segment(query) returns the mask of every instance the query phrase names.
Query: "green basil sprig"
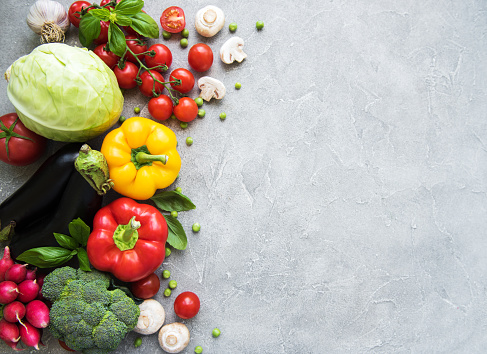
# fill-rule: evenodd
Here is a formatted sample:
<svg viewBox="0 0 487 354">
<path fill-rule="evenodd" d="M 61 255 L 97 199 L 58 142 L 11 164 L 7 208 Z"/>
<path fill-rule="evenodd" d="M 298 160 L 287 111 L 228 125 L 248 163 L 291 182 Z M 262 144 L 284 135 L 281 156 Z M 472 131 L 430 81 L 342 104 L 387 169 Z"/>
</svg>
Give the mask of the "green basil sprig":
<svg viewBox="0 0 487 354">
<path fill-rule="evenodd" d="M 90 265 L 87 253 L 85 249 L 90 233 L 90 227 L 79 218 L 74 220 L 68 225 L 70 236 L 54 232 L 54 236 L 60 247 L 38 247 L 27 250 L 17 257 L 17 260 L 22 261 L 40 268 L 48 268 L 60 266 L 76 256 L 78 257 L 79 267 L 85 271 L 91 271 Z"/>
<path fill-rule="evenodd" d="M 167 223 L 168 227 L 168 234 L 167 243 L 176 249 L 180 250 L 184 250 L 187 246 L 187 237 L 183 227 L 179 221 L 175 218 L 170 215 L 163 215 Z"/>
</svg>

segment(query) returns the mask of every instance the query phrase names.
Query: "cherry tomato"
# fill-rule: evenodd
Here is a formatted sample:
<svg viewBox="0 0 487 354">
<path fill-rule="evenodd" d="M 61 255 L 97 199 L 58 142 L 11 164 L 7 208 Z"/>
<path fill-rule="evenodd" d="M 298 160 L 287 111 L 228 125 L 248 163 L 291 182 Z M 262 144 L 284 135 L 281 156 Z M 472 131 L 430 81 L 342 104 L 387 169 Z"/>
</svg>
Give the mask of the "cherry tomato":
<svg viewBox="0 0 487 354">
<path fill-rule="evenodd" d="M 195 119 L 198 113 L 198 107 L 195 101 L 188 97 L 184 97 L 179 100 L 179 104 L 174 107 L 173 111 L 177 119 L 183 122 L 189 122 Z"/>
<path fill-rule="evenodd" d="M 33 132 L 24 126 L 16 113 L 10 113 L 0 117 L 0 160 L 14 166 L 24 166 L 32 163 L 41 157 L 44 152 L 47 145 L 47 139 Z"/>
<path fill-rule="evenodd" d="M 112 68 L 117 64 L 120 58 L 120 57 L 111 52 L 106 50 L 105 48 L 106 44 L 102 44 L 98 46 L 92 51 L 96 54 L 104 61 L 106 65 Z"/>
<path fill-rule="evenodd" d="M 138 36 L 134 35 L 128 35 L 126 36 L 127 44 L 128 48 L 134 52 L 135 54 L 139 54 L 147 51 L 147 46 L 146 42 L 139 38 Z M 126 59 L 134 63 L 138 63 L 135 57 L 131 53 L 127 51 L 126 55 Z M 144 59 L 144 55 L 137 56 L 141 61 Z"/>
<path fill-rule="evenodd" d="M 94 40 L 94 43 L 97 44 L 107 43 L 108 41 L 108 31 L 110 23 L 109 21 L 100 21 L 100 24 L 101 28 L 99 36 Z"/>
<path fill-rule="evenodd" d="M 133 295 L 138 298 L 143 299 L 147 299 L 151 298 L 156 295 L 160 287 L 160 281 L 158 276 L 154 273 L 153 273 L 135 282 L 131 283 L 130 288 Z"/>
<path fill-rule="evenodd" d="M 164 85 L 156 81 L 154 86 L 154 80 L 148 71 L 144 71 L 140 76 L 142 83 L 139 87 L 142 94 L 149 97 L 154 97 L 153 88 L 156 94 L 156 95 L 161 93 L 164 89 Z M 164 82 L 163 76 L 158 72 L 154 70 L 150 70 L 155 79 Z"/>
<path fill-rule="evenodd" d="M 168 68 L 172 63 L 172 54 L 168 47 L 163 44 L 154 44 L 148 48 L 148 52 L 153 50 L 155 52 L 155 56 L 153 57 L 147 54 L 145 56 L 145 61 L 148 67 L 153 67 L 161 65 L 166 65 Z M 161 69 L 154 69 L 161 72 Z"/>
<path fill-rule="evenodd" d="M 78 28 L 81 19 L 80 18 L 80 14 L 75 12 L 80 12 L 83 8 L 87 8 L 91 6 L 91 3 L 90 3 L 86 1 L 76 1 L 70 5 L 68 12 L 68 17 L 70 21 L 74 26 Z"/>
<path fill-rule="evenodd" d="M 102 6 L 102 7 L 106 5 L 110 2 L 112 1 L 110 0 L 103 0 L 100 2 L 100 6 Z M 117 0 L 116 2 L 117 4 L 122 0 Z M 111 6 L 110 6 L 110 8 L 115 8 Z"/>
<path fill-rule="evenodd" d="M 186 93 L 192 90 L 194 86 L 195 80 L 193 75 L 189 70 L 182 68 L 178 68 L 171 72 L 169 81 L 172 81 L 176 79 L 182 80 L 180 85 L 176 85 L 176 83 L 171 83 L 171 87 L 180 92 L 181 93 Z"/>
<path fill-rule="evenodd" d="M 185 27 L 185 18 L 184 11 L 179 7 L 175 6 L 171 6 L 163 11 L 161 16 L 160 21 L 162 28 L 168 32 L 173 33 L 178 33 L 182 31 Z"/>
<path fill-rule="evenodd" d="M 125 65 L 123 69 L 120 69 L 117 65 L 113 70 L 118 82 L 120 88 L 126 89 L 130 89 L 136 87 L 137 83 L 135 80 L 137 76 L 139 69 L 134 63 L 129 62 L 125 62 Z"/>
<path fill-rule="evenodd" d="M 188 62 L 192 69 L 198 72 L 203 72 L 208 70 L 212 66 L 213 60 L 213 53 L 210 47 L 203 43 L 197 43 L 191 47 L 188 53 Z"/>
<path fill-rule="evenodd" d="M 160 120 L 164 120 L 168 119 L 171 115 L 173 110 L 173 103 L 170 97 L 166 95 L 159 95 L 161 96 L 150 98 L 148 105 L 148 109 L 151 116 L 155 119 Z"/>
<path fill-rule="evenodd" d="M 183 319 L 189 319 L 194 317 L 199 312 L 200 306 L 200 301 L 197 295 L 192 292 L 187 291 L 182 293 L 177 296 L 174 302 L 174 310 L 177 316 Z"/>
</svg>

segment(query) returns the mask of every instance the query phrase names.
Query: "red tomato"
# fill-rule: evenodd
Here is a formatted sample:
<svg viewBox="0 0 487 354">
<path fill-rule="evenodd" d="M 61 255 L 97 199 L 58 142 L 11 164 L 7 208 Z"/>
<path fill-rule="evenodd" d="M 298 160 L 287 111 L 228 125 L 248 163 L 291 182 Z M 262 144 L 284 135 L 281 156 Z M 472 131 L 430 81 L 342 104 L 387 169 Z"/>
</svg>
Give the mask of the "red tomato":
<svg viewBox="0 0 487 354">
<path fill-rule="evenodd" d="M 133 283 L 132 282 L 130 286 L 132 294 L 136 297 L 142 299 L 147 299 L 151 298 L 156 295 L 160 287 L 160 281 L 158 276 L 154 273 L 153 273 Z"/>
<path fill-rule="evenodd" d="M 128 48 L 134 52 L 135 54 L 139 54 L 147 51 L 147 46 L 146 42 L 139 38 L 138 36 L 134 35 L 128 35 L 126 36 L 127 44 Z M 126 59 L 134 63 L 138 63 L 136 58 L 131 53 L 127 51 L 126 55 Z M 136 56 L 142 61 L 144 57 L 144 56 L 145 55 L 139 55 L 141 56 Z"/>
<path fill-rule="evenodd" d="M 148 48 L 148 52 L 153 51 L 156 53 L 153 57 L 147 53 L 145 56 L 145 61 L 148 67 L 150 68 L 162 65 L 166 65 L 168 68 L 172 63 L 172 54 L 168 47 L 163 44 L 154 44 Z M 156 69 L 154 70 L 163 71 L 160 69 Z"/>
<path fill-rule="evenodd" d="M 175 106 L 173 110 L 175 115 L 177 119 L 183 122 L 189 122 L 195 119 L 198 113 L 198 107 L 195 101 L 188 97 L 184 97 L 179 99 L 179 103 Z"/>
<path fill-rule="evenodd" d="M 106 44 L 102 44 L 98 46 L 92 51 L 96 54 L 104 61 L 106 65 L 112 68 L 117 64 L 120 58 L 120 57 L 109 51 L 106 51 L 105 48 Z"/>
<path fill-rule="evenodd" d="M 173 103 L 170 97 L 166 95 L 159 95 L 161 96 L 151 98 L 148 104 L 148 108 L 149 112 L 154 119 L 160 120 L 164 120 L 168 119 L 171 115 L 173 110 Z"/>
<path fill-rule="evenodd" d="M 192 90 L 194 86 L 195 80 L 193 75 L 189 70 L 182 68 L 178 68 L 171 72 L 170 77 L 170 81 L 177 79 L 181 80 L 180 86 L 175 83 L 171 83 L 171 87 L 181 93 L 186 93 Z"/>
<path fill-rule="evenodd" d="M 102 6 L 106 5 L 112 1 L 113 0 L 103 0 L 100 2 L 100 6 Z M 116 2 L 117 4 L 122 0 L 117 0 Z"/>
<path fill-rule="evenodd" d="M 74 26 L 78 28 L 81 19 L 80 18 L 80 14 L 75 12 L 80 12 L 83 8 L 87 8 L 91 6 L 91 3 L 90 3 L 86 1 L 75 1 L 69 8 L 68 13 L 68 17 L 70 21 Z"/>
<path fill-rule="evenodd" d="M 120 88 L 126 89 L 130 89 L 136 87 L 137 83 L 135 80 L 137 76 L 139 69 L 134 63 L 129 62 L 125 62 L 125 65 L 123 69 L 120 69 L 117 65 L 113 70 L 118 82 Z"/>
<path fill-rule="evenodd" d="M 156 95 L 160 94 L 164 90 L 164 85 L 159 82 L 155 82 L 151 75 L 150 75 L 149 71 L 145 71 L 139 76 L 143 83 L 138 87 L 143 95 L 150 97 L 154 97 L 154 90 Z M 155 79 L 164 82 L 163 76 L 158 72 L 154 70 L 150 70 Z"/>
<path fill-rule="evenodd" d="M 160 21 L 162 28 L 168 32 L 173 33 L 178 33 L 182 31 L 185 27 L 185 18 L 184 11 L 179 7 L 175 6 L 171 6 L 163 11 L 161 16 Z"/>
<path fill-rule="evenodd" d="M 10 113 L 0 117 L 0 160 L 14 166 L 24 166 L 32 163 L 41 157 L 45 150 L 47 143 L 47 139 L 27 129 L 18 117 L 17 113 Z"/>
<path fill-rule="evenodd" d="M 191 47 L 188 53 L 188 62 L 192 69 L 198 72 L 203 72 L 208 70 L 212 66 L 213 60 L 213 53 L 210 47 L 203 43 L 197 43 Z"/>
<path fill-rule="evenodd" d="M 109 21 L 100 21 L 101 30 L 100 31 L 100 35 L 94 41 L 95 44 L 100 44 L 109 42 L 108 41 L 108 31 L 110 23 Z"/>
<path fill-rule="evenodd" d="M 200 301 L 197 295 L 192 292 L 187 291 L 178 295 L 175 300 L 174 305 L 174 310 L 177 316 L 183 319 L 189 319 L 194 317 L 199 312 L 200 306 Z"/>
</svg>

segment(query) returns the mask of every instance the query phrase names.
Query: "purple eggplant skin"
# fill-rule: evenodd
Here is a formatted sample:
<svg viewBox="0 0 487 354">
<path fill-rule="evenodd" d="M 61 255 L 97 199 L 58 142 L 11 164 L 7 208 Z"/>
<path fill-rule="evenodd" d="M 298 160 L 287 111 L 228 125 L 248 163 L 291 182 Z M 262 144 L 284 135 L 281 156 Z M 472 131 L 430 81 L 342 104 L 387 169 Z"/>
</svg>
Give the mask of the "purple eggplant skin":
<svg viewBox="0 0 487 354">
<path fill-rule="evenodd" d="M 74 162 L 78 155 L 82 143 L 71 143 L 64 146 L 47 159 L 31 177 L 16 191 L 0 204 L 0 224 L 1 228 L 7 227 L 12 221 L 15 222 L 15 232 L 24 232 L 45 220 L 46 224 L 53 216 L 60 199 L 72 174 L 76 172 Z"/>
<path fill-rule="evenodd" d="M 43 247 L 59 247 L 53 233 L 59 233 L 69 235 L 69 223 L 75 219 L 79 218 L 85 222 L 91 229 L 94 217 L 97 211 L 101 208 L 103 199 L 77 171 L 71 175 L 71 176 L 60 199 L 58 201 L 59 204 L 49 222 L 35 225 L 29 229 L 21 232 L 16 231 L 11 240 L 10 245 L 11 256 L 15 260 L 21 253 L 32 248 Z M 78 258 L 74 256 L 73 260 Z"/>
</svg>

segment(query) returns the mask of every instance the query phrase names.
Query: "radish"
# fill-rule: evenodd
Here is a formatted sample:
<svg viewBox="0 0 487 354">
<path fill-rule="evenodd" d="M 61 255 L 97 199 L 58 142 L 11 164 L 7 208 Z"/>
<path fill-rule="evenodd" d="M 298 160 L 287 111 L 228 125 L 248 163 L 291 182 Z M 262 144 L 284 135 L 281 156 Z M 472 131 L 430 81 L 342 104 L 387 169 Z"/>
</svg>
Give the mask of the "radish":
<svg viewBox="0 0 487 354">
<path fill-rule="evenodd" d="M 39 350 L 39 346 L 37 345 L 40 343 L 42 332 L 41 334 L 41 330 L 33 326 L 28 322 L 26 321 L 24 327 L 20 327 L 19 330 L 21 340 L 25 345 L 33 347 L 38 350 Z"/>
<path fill-rule="evenodd" d="M 12 281 L 2 281 L 4 282 L 0 282 L 0 304 L 7 304 L 16 300 L 16 299 L 18 295 L 18 289 L 17 284 Z"/>
<path fill-rule="evenodd" d="M 18 284 L 24 280 L 25 280 L 27 272 L 27 264 L 13 264 L 5 273 L 5 280 L 13 281 L 14 282 Z"/>
<path fill-rule="evenodd" d="M 16 323 L 11 323 L 2 318 L 0 321 L 0 339 L 2 339 L 7 342 L 18 342 L 20 338 L 19 329 L 19 328 Z"/>
<path fill-rule="evenodd" d="M 23 304 L 19 301 L 13 301 L 5 306 L 3 310 L 3 315 L 5 320 L 12 323 L 16 323 L 17 322 L 24 326 L 24 325 L 21 320 L 26 314 L 26 308 L 24 304 Z"/>
<path fill-rule="evenodd" d="M 29 280 L 35 280 L 36 278 L 36 274 L 37 268 L 33 268 L 35 269 L 27 269 L 26 274 L 26 278 L 24 279 Z"/>
<path fill-rule="evenodd" d="M 0 261 L 0 281 L 4 281 L 5 279 L 5 273 L 14 263 L 10 255 L 10 250 L 8 246 L 6 246 L 4 250 L 3 258 Z"/>
<path fill-rule="evenodd" d="M 33 280 L 26 279 L 18 285 L 18 289 L 19 293 L 17 299 L 18 300 L 24 303 L 27 303 L 33 300 L 38 296 L 40 288 L 35 279 Z"/>
<path fill-rule="evenodd" d="M 26 305 L 26 318 L 28 322 L 32 325 L 37 328 L 46 328 L 49 324 L 50 319 L 49 314 L 50 311 L 47 305 L 43 302 L 39 300 L 33 300 Z"/>
<path fill-rule="evenodd" d="M 5 341 L 4 339 L 5 344 L 12 348 L 12 349 L 16 351 L 21 351 L 25 349 L 21 349 L 17 348 L 18 342 Z"/>
</svg>

